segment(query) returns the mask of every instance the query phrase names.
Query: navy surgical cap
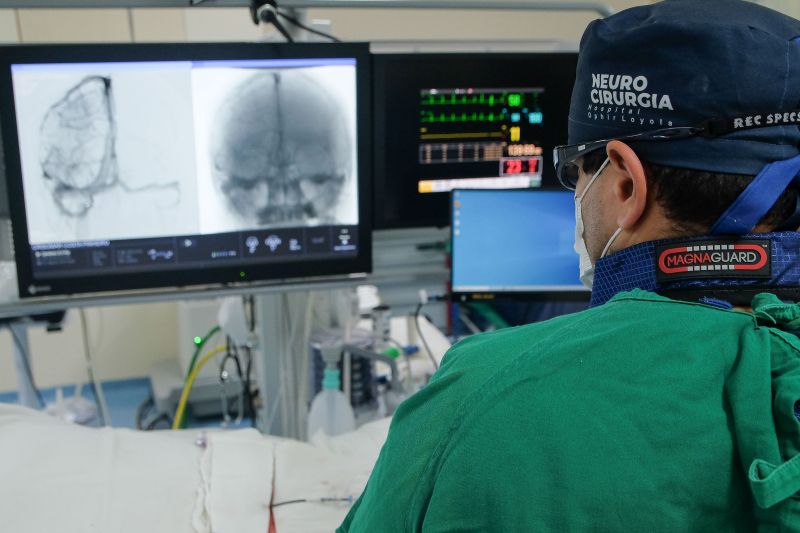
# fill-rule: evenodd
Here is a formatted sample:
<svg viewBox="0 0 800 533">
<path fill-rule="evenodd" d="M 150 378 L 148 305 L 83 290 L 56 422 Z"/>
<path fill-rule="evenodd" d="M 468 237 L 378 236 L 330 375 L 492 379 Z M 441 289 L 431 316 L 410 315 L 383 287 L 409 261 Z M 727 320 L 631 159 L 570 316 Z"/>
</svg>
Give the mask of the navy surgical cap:
<svg viewBox="0 0 800 533">
<path fill-rule="evenodd" d="M 755 4 L 739 0 L 665 0 L 656 4 L 629 9 L 608 18 L 591 22 L 581 41 L 576 83 L 572 98 L 569 119 L 569 144 L 575 144 L 675 126 L 696 126 L 708 119 L 796 111 L 800 103 L 800 21 Z M 794 124 L 741 131 L 716 138 L 697 137 L 673 141 L 631 143 L 641 159 L 660 165 L 716 172 L 753 175 L 759 173 L 766 164 L 800 155 L 800 128 Z"/>
</svg>

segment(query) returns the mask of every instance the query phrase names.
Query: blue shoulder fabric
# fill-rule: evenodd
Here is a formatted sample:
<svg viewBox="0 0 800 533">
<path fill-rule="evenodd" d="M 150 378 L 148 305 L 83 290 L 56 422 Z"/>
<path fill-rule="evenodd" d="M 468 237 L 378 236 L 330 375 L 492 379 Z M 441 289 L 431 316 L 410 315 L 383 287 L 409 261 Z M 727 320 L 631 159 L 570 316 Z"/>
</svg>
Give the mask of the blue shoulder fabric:
<svg viewBox="0 0 800 533">
<path fill-rule="evenodd" d="M 745 190 L 723 214 L 712 227 L 710 231 L 710 235 L 741 235 L 749 233 L 767 213 L 786 189 L 800 175 L 800 155 L 790 159 L 769 164 L 760 172 Z"/>
</svg>

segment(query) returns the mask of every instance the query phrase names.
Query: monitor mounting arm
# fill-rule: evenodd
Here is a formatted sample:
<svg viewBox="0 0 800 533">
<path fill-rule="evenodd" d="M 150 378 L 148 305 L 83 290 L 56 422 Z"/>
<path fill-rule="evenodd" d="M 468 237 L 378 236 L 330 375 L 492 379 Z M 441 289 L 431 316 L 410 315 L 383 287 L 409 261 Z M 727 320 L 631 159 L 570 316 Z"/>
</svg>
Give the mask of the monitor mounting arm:
<svg viewBox="0 0 800 533">
<path fill-rule="evenodd" d="M 272 24 L 284 37 L 289 42 L 295 42 L 291 34 L 279 19 L 277 0 L 251 0 L 250 5 L 250 12 L 253 23 L 257 25 L 262 22 L 266 24 Z"/>
</svg>

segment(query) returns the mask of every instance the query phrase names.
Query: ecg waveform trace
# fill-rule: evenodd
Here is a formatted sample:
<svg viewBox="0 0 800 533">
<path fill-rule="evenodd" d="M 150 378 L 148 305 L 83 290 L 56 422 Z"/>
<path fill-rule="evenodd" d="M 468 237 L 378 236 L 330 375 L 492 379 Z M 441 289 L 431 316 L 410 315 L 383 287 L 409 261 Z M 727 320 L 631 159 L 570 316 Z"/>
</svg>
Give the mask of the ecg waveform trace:
<svg viewBox="0 0 800 533">
<path fill-rule="evenodd" d="M 504 88 L 482 89 L 458 88 L 454 89 L 425 89 L 420 92 L 420 128 L 419 163 L 424 165 L 450 163 L 470 163 L 499 161 L 505 157 L 540 156 L 542 151 L 538 137 L 545 120 L 540 101 L 544 92 L 542 88 Z"/>
</svg>

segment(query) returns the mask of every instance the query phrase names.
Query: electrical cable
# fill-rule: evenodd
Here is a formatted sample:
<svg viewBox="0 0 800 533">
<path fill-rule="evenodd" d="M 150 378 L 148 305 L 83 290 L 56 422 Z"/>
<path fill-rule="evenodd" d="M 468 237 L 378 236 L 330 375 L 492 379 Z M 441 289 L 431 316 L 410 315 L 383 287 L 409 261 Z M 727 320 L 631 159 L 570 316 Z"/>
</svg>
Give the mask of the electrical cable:
<svg viewBox="0 0 800 533">
<path fill-rule="evenodd" d="M 184 386 L 188 378 L 195 366 L 204 346 L 217 334 L 221 331 L 220 325 L 216 325 L 208 331 L 204 337 L 202 337 L 199 343 L 196 342 L 195 350 L 189 364 L 184 380 Z M 186 419 L 180 419 L 181 428 L 185 428 Z"/>
<path fill-rule="evenodd" d="M 221 330 L 220 326 L 216 325 L 209 330 L 204 337 L 202 337 L 200 342 L 196 344 L 195 350 L 187 370 L 185 380 L 191 372 L 203 348 L 208 341 Z"/>
<path fill-rule="evenodd" d="M 155 429 L 160 422 L 166 424 L 164 429 L 168 429 L 173 425 L 173 421 L 167 413 L 162 413 L 152 420 L 144 429 L 147 431 L 151 431 Z"/>
<path fill-rule="evenodd" d="M 214 356 L 226 351 L 226 345 L 220 345 L 201 356 L 192 371 L 187 378 L 176 412 L 175 417 L 173 421 L 172 428 L 174 430 L 180 429 L 184 417 L 189 395 L 196 379 L 200 371 Z"/>
<path fill-rule="evenodd" d="M 302 499 L 291 500 L 272 504 L 270 507 L 274 508 L 286 505 L 301 503 L 330 503 L 347 502 L 352 504 L 354 500 L 352 496 L 348 497 L 338 498 L 324 498 Z"/>
<path fill-rule="evenodd" d="M 41 392 L 36 385 L 34 379 L 32 369 L 29 358 L 28 353 L 25 349 L 21 341 L 12 327 L 8 325 L 9 331 L 12 337 L 13 341 L 20 353 L 26 375 L 30 385 L 33 390 L 38 402 L 42 408 L 46 408 L 46 403 Z"/>
<path fill-rule="evenodd" d="M 252 352 L 249 347 L 243 347 L 247 355 L 247 362 L 246 364 L 244 381 L 246 389 L 246 395 L 248 402 L 248 408 L 250 412 L 251 423 L 251 427 L 255 428 L 257 425 L 256 421 L 255 394 L 251 387 L 251 379 L 253 363 Z"/>
<path fill-rule="evenodd" d="M 220 382 L 220 394 L 222 418 L 223 422 L 223 427 L 227 427 L 231 420 L 230 410 L 228 404 L 228 398 L 227 383 L 230 375 L 225 368 L 229 359 L 233 359 L 233 358 L 229 350 L 220 364 L 219 380 Z M 239 395 L 240 401 L 240 405 L 243 403 L 241 394 Z M 237 416 L 239 416 L 240 412 L 237 412 Z"/>
<path fill-rule="evenodd" d="M 318 30 L 312 28 L 299 21 L 299 20 L 281 11 L 276 11 L 277 14 L 285 19 L 292 24 L 310 33 L 329 39 L 334 42 L 341 43 L 342 41 L 334 36 Z"/>
<path fill-rule="evenodd" d="M 247 361 L 245 373 L 245 382 L 248 388 L 249 404 L 251 415 L 251 426 L 257 429 L 257 413 L 255 399 L 258 393 L 258 389 L 254 390 L 251 388 L 251 384 L 253 365 L 253 360 L 252 347 L 248 340 L 248 344 L 243 347 L 247 356 Z M 255 336 L 256 322 L 256 305 L 254 295 L 245 296 L 245 302 L 249 312 L 248 320 L 249 332 L 251 336 Z"/>
<path fill-rule="evenodd" d="M 272 24 L 288 42 L 293 43 L 294 39 L 292 35 L 278 18 L 278 6 L 275 0 L 253 0 L 250 4 L 250 12 L 253 16 L 253 20 L 257 25 L 260 20 L 266 24 Z"/>
<path fill-rule="evenodd" d="M 242 388 L 242 392 L 240 396 L 243 402 L 239 416 L 239 422 L 245 416 L 249 415 L 253 420 L 254 416 L 252 394 L 250 389 L 250 385 L 246 371 L 242 372 L 242 367 L 237 349 L 235 347 L 235 359 L 238 374 Z"/>
<path fill-rule="evenodd" d="M 414 314 L 414 321 L 417 334 L 422 342 L 428 355 L 432 362 L 436 371 L 439 369 L 439 365 L 434 356 L 422 332 L 421 328 L 419 324 L 419 319 L 421 311 L 425 304 L 420 302 L 417 307 Z"/>
<path fill-rule="evenodd" d="M 245 379 L 238 351 L 235 345 L 232 341 L 231 337 L 227 337 L 226 346 L 226 354 L 220 366 L 220 378 L 224 385 L 225 364 L 231 358 L 235 364 L 241 387 L 241 391 L 239 395 L 240 401 L 240 406 L 238 411 L 236 424 L 238 425 L 246 414 L 245 411 L 244 401 L 246 398 L 250 406 L 249 390 L 249 386 L 245 383 Z"/>
<path fill-rule="evenodd" d="M 406 364 L 407 378 L 409 380 L 411 380 L 412 374 L 412 368 L 411 361 L 410 357 L 414 352 L 409 353 L 403 345 L 398 341 L 390 337 L 386 339 L 386 340 L 395 345 L 400 351 L 401 356 L 404 360 Z M 416 347 L 418 352 L 420 350 Z"/>
<path fill-rule="evenodd" d="M 137 430 L 143 430 L 145 426 L 144 425 L 144 420 L 147 415 L 153 410 L 155 404 L 153 396 L 149 395 L 137 408 L 135 416 L 135 426 Z"/>
<path fill-rule="evenodd" d="M 90 384 L 94 393 L 96 403 L 98 407 L 98 415 L 101 426 L 111 425 L 111 421 L 104 395 L 102 388 L 97 382 L 95 378 L 91 353 L 91 349 L 85 312 L 83 308 L 78 308 L 79 313 L 84 347 L 84 353 L 87 365 L 87 372 Z"/>
</svg>

